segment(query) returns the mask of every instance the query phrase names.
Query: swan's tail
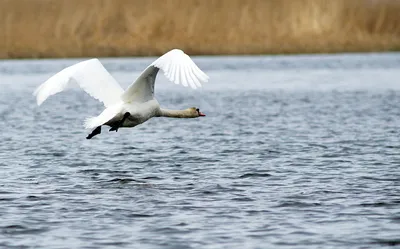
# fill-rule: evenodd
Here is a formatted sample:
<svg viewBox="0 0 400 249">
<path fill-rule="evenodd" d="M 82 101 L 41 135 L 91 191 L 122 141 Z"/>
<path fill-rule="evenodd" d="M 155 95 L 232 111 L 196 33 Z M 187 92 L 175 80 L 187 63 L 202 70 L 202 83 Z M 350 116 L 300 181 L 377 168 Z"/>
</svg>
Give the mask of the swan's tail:
<svg viewBox="0 0 400 249">
<path fill-rule="evenodd" d="M 112 119 L 117 115 L 120 113 L 122 106 L 120 105 L 114 105 L 116 106 L 111 106 L 105 109 L 99 116 L 86 118 L 84 122 L 84 127 L 87 129 L 92 129 L 97 127 L 103 125 Z"/>
<path fill-rule="evenodd" d="M 85 128 L 86 129 L 92 129 L 96 127 L 97 127 L 97 117 L 89 117 L 87 118 L 86 118 L 83 125 Z"/>
</svg>

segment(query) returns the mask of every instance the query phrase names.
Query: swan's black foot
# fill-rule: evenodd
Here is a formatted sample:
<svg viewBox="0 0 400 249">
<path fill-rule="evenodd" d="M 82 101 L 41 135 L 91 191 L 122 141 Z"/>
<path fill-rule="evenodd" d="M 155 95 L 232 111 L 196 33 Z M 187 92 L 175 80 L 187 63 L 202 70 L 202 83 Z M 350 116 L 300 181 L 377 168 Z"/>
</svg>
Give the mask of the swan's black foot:
<svg viewBox="0 0 400 249">
<path fill-rule="evenodd" d="M 122 128 L 122 126 L 124 122 L 130 115 L 130 113 L 128 112 L 126 112 L 120 122 L 115 126 L 111 127 L 112 128 L 108 131 L 114 131 L 115 129 L 116 133 L 121 126 Z"/>
<path fill-rule="evenodd" d="M 86 138 L 86 139 L 90 139 L 95 136 L 101 133 L 101 126 L 99 126 L 93 130 L 92 133 L 89 134 Z"/>
</svg>

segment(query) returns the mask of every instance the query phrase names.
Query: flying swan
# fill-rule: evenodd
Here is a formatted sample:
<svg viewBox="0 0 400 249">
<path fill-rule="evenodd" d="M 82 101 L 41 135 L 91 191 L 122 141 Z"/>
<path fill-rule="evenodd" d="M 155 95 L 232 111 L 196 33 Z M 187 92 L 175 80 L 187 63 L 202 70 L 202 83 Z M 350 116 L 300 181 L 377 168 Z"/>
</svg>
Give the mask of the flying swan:
<svg viewBox="0 0 400 249">
<path fill-rule="evenodd" d="M 137 79 L 124 91 L 118 83 L 104 67 L 98 59 L 90 59 L 73 65 L 62 70 L 50 78 L 38 87 L 33 93 L 39 106 L 50 96 L 60 92 L 66 89 L 68 85 L 75 83 L 79 85 L 89 95 L 103 103 L 105 107 L 104 111 L 98 116 L 87 118 L 84 123 L 84 127 L 88 129 L 95 129 L 85 138 L 89 139 L 101 133 L 101 126 L 106 125 L 111 127 L 110 131 L 117 131 L 122 127 L 133 127 L 143 123 L 153 117 L 188 118 L 196 118 L 201 116 L 205 116 L 199 109 L 194 107 L 183 110 L 172 110 L 160 108 L 158 101 L 154 98 L 154 86 L 157 74 L 161 68 L 168 80 L 186 87 L 189 86 L 195 89 L 201 86 L 201 82 L 207 82 L 209 78 L 205 73 L 201 71 L 188 55 L 178 49 L 173 49 L 160 57 L 147 67 Z"/>
</svg>

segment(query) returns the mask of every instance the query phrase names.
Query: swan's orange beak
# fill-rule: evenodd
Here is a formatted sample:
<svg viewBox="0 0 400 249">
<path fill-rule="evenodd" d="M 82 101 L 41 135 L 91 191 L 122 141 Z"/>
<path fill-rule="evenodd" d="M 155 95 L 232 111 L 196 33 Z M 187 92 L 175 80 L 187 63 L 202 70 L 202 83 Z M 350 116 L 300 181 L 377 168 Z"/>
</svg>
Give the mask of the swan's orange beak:
<svg viewBox="0 0 400 249">
<path fill-rule="evenodd" d="M 204 113 L 200 112 L 199 111 L 199 116 L 206 116 Z"/>
</svg>

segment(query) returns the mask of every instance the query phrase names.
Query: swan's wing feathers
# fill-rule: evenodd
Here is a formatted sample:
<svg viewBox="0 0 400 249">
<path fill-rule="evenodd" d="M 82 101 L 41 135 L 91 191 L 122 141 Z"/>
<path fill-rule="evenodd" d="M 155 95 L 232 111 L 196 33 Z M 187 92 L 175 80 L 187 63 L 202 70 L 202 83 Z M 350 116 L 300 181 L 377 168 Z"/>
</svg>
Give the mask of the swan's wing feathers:
<svg viewBox="0 0 400 249">
<path fill-rule="evenodd" d="M 200 70 L 190 57 L 181 50 L 177 49 L 173 49 L 162 56 L 152 63 L 151 65 L 161 69 L 166 77 L 171 81 L 177 84 L 181 84 L 185 87 L 189 85 L 194 89 L 201 86 L 201 82 L 207 82 L 209 78 L 204 72 Z"/>
<path fill-rule="evenodd" d="M 155 78 L 160 68 L 163 72 L 167 79 L 177 84 L 181 84 L 186 87 L 189 86 L 195 89 L 202 86 L 200 82 L 207 82 L 209 78 L 205 73 L 201 71 L 188 55 L 187 55 L 182 51 L 178 49 L 173 49 L 160 57 L 144 70 L 137 80 L 129 86 L 122 96 L 122 100 L 126 102 L 134 101 L 143 102 L 153 99 Z"/>
<path fill-rule="evenodd" d="M 75 70 L 75 68 L 71 66 L 71 67 L 66 68 L 50 78 L 45 82 L 38 87 L 36 89 L 32 95 L 36 96 L 37 104 L 40 105 L 50 96 L 60 92 L 67 88 L 70 80 L 69 74 L 70 76 Z"/>
<path fill-rule="evenodd" d="M 124 102 L 138 102 L 143 103 L 145 102 L 153 99 L 154 89 L 154 84 L 156 76 L 159 70 L 158 68 L 152 66 L 148 66 L 145 70 L 136 80 L 135 82 L 130 85 L 122 95 L 121 98 Z"/>
<path fill-rule="evenodd" d="M 75 83 L 77 84 L 92 97 L 104 103 L 106 107 L 116 103 L 120 101 L 120 97 L 124 91 L 118 83 L 104 67 L 98 59 L 91 59 L 73 65 L 62 70 L 50 78 L 36 89 L 33 94 L 37 97 L 37 105 L 41 105 L 48 97 L 64 90 L 71 84 Z"/>
</svg>

